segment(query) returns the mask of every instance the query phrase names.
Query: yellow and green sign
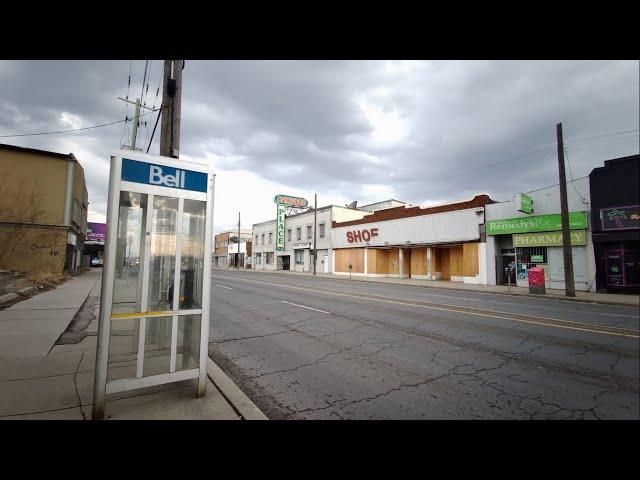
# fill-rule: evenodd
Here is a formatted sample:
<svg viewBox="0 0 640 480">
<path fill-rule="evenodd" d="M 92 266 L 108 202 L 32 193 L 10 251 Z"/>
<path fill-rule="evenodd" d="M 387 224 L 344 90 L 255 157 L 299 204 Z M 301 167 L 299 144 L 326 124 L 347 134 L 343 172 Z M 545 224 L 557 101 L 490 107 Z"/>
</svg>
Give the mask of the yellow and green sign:
<svg viewBox="0 0 640 480">
<path fill-rule="evenodd" d="M 285 226 L 285 215 L 287 207 L 302 208 L 306 207 L 308 204 L 307 200 L 303 198 L 279 194 L 274 197 L 274 201 L 277 206 L 277 215 L 276 222 L 277 226 L 276 239 L 276 251 L 283 251 L 285 247 L 285 236 L 284 232 Z"/>
<path fill-rule="evenodd" d="M 513 247 L 527 247 L 550 246 L 562 246 L 563 236 L 561 231 L 557 231 L 553 232 L 544 232 L 536 233 L 514 234 L 513 237 Z M 586 239 L 585 230 L 575 230 L 570 232 L 571 240 L 571 245 L 575 246 L 580 245 L 586 245 Z"/>
<path fill-rule="evenodd" d="M 497 220 L 491 220 L 486 222 L 486 233 L 489 235 L 496 235 L 517 233 L 540 232 L 552 232 L 562 230 L 561 214 L 550 214 L 544 215 L 514 218 Z M 587 212 L 569 212 L 569 226 L 571 230 L 587 229 Z"/>
</svg>

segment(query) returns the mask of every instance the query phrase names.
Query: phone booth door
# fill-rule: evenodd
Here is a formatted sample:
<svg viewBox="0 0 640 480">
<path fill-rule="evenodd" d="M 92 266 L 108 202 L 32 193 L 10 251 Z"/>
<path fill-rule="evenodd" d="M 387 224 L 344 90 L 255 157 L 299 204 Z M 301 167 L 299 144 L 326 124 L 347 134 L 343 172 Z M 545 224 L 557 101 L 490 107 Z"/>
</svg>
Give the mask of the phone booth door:
<svg viewBox="0 0 640 480">
<path fill-rule="evenodd" d="M 122 151 L 111 158 L 109 198 L 94 395 L 94 418 L 103 418 L 105 395 L 139 388 L 198 378 L 197 396 L 205 395 L 210 285 L 211 249 L 214 175 L 207 163 L 186 162 L 178 159 L 148 155 L 131 151 Z"/>
</svg>

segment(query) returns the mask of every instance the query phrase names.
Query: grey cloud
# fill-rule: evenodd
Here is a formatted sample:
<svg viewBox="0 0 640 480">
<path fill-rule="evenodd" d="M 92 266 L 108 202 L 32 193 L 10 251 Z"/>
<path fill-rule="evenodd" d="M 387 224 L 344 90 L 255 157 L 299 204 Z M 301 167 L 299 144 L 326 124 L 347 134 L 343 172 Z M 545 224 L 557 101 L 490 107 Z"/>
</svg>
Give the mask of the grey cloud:
<svg viewBox="0 0 640 480">
<path fill-rule="evenodd" d="M 483 191 L 503 200 L 516 193 L 556 183 L 555 123 L 563 121 L 573 176 L 583 176 L 606 159 L 638 152 L 637 134 L 574 142 L 570 139 L 638 128 L 638 61 L 463 61 L 441 62 L 311 61 L 188 61 L 184 72 L 181 153 L 194 157 L 213 155 L 217 170 L 248 170 L 265 179 L 309 191 L 343 191 L 346 198 L 365 200 L 365 184 L 390 185 L 395 197 L 416 203 L 445 199 L 457 200 Z M 63 111 L 80 117 L 88 126 L 122 118 L 126 106 L 115 98 L 126 94 L 129 61 L 91 62 L 0 62 L 0 134 L 61 129 L 60 115 Z M 50 149 L 63 148 L 91 152 L 91 158 L 82 159 L 95 208 L 104 212 L 108 153 L 126 139 L 124 124 L 78 134 L 4 139 L 0 142 Z M 394 116 L 407 125 L 405 135 L 398 141 L 377 141 L 376 134 L 388 134 L 393 125 L 375 127 L 360 107 L 361 100 L 377 109 L 381 115 Z M 152 63 L 149 98 L 152 103 L 159 77 L 161 60 Z M 131 96 L 139 95 L 143 61 L 135 62 Z M 156 116 L 149 115 L 138 146 L 146 146 Z M 159 135 L 157 131 L 151 152 L 156 154 Z M 541 147 L 545 148 L 520 158 L 523 153 Z M 498 161 L 501 165 L 483 168 Z"/>
</svg>

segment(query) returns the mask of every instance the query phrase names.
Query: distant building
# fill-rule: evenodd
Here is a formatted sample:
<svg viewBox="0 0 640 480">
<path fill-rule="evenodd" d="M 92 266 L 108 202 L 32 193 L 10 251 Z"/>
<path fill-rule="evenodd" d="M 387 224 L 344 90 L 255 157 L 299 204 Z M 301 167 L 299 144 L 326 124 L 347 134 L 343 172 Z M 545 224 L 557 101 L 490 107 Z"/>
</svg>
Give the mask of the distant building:
<svg viewBox="0 0 640 480">
<path fill-rule="evenodd" d="M 365 211 L 372 212 L 379 210 L 393 208 L 403 206 L 413 206 L 413 205 L 393 199 L 382 201 L 357 207 L 357 203 L 354 208 Z"/>
<path fill-rule="evenodd" d="M 102 223 L 88 222 L 87 227 L 87 239 L 84 244 L 84 254 L 89 256 L 90 265 L 95 267 L 99 266 L 103 266 L 104 258 L 104 248 L 106 232 L 106 224 Z"/>
<path fill-rule="evenodd" d="M 0 144 L 0 268 L 19 271 L 37 271 L 53 273 L 75 273 L 83 264 L 83 245 L 86 238 L 88 198 L 83 168 L 72 153 L 65 154 L 4 144 Z"/>
<path fill-rule="evenodd" d="M 490 285 L 503 285 L 514 284 L 520 287 L 528 287 L 528 270 L 534 266 L 545 270 L 545 287 L 551 289 L 565 289 L 563 242 L 561 219 L 560 189 L 559 184 L 523 193 L 525 198 L 529 199 L 531 208 L 523 208 L 522 194 L 515 195 L 511 200 L 487 205 L 485 214 L 487 278 Z M 581 291 L 595 291 L 595 265 L 592 244 L 591 226 L 589 221 L 590 199 L 589 177 L 583 177 L 567 182 L 567 194 L 575 289 Z"/>
<path fill-rule="evenodd" d="M 251 255 L 250 245 L 247 247 L 247 242 L 251 243 L 252 234 L 250 229 L 240 229 L 240 242 L 238 242 L 238 229 L 225 231 L 214 236 L 213 268 L 235 268 L 237 264 L 242 268 L 248 267 L 251 263 L 246 260 L 248 255 Z M 249 247 L 249 253 L 246 252 Z"/>
<path fill-rule="evenodd" d="M 253 269 L 260 270 L 287 270 L 303 272 L 312 272 L 314 267 L 313 251 L 314 243 L 313 229 L 314 225 L 314 211 L 312 207 L 306 211 L 286 216 L 284 228 L 285 235 L 284 242 L 284 248 L 281 252 L 276 250 L 276 219 L 259 223 L 253 225 Z M 334 222 L 360 219 L 372 213 L 351 207 L 330 205 L 317 208 L 317 246 L 316 271 L 322 273 L 332 273 L 333 251 L 330 233 Z"/>
<path fill-rule="evenodd" d="M 480 194 L 470 200 L 442 205 L 427 207 L 414 206 L 393 200 L 359 208 L 372 207 L 373 213 L 358 219 L 332 223 L 331 242 L 333 249 L 331 272 L 340 275 L 351 275 L 365 277 L 382 277 L 456 281 L 465 283 L 486 284 L 485 245 L 483 230 L 484 211 L 493 201 L 488 195 Z"/>
<path fill-rule="evenodd" d="M 640 290 L 640 155 L 635 155 L 605 161 L 603 167 L 595 168 L 589 175 L 589 180 L 591 195 L 591 216 L 596 273 L 596 287 L 598 291 L 614 292 L 635 291 Z"/>
</svg>

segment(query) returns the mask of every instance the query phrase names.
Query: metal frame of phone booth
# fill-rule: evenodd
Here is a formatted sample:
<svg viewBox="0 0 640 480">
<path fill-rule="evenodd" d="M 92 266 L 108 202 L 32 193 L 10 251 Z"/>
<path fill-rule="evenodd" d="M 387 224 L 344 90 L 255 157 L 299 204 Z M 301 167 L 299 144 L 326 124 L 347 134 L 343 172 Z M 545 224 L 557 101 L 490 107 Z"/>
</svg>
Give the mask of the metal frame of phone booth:
<svg viewBox="0 0 640 480">
<path fill-rule="evenodd" d="M 147 387 L 198 378 L 196 396 L 205 396 L 208 351 L 213 223 L 213 204 L 215 177 L 211 163 L 206 161 L 189 161 L 121 149 L 111 156 L 104 261 L 94 384 L 93 419 L 104 419 L 106 395 Z"/>
</svg>

